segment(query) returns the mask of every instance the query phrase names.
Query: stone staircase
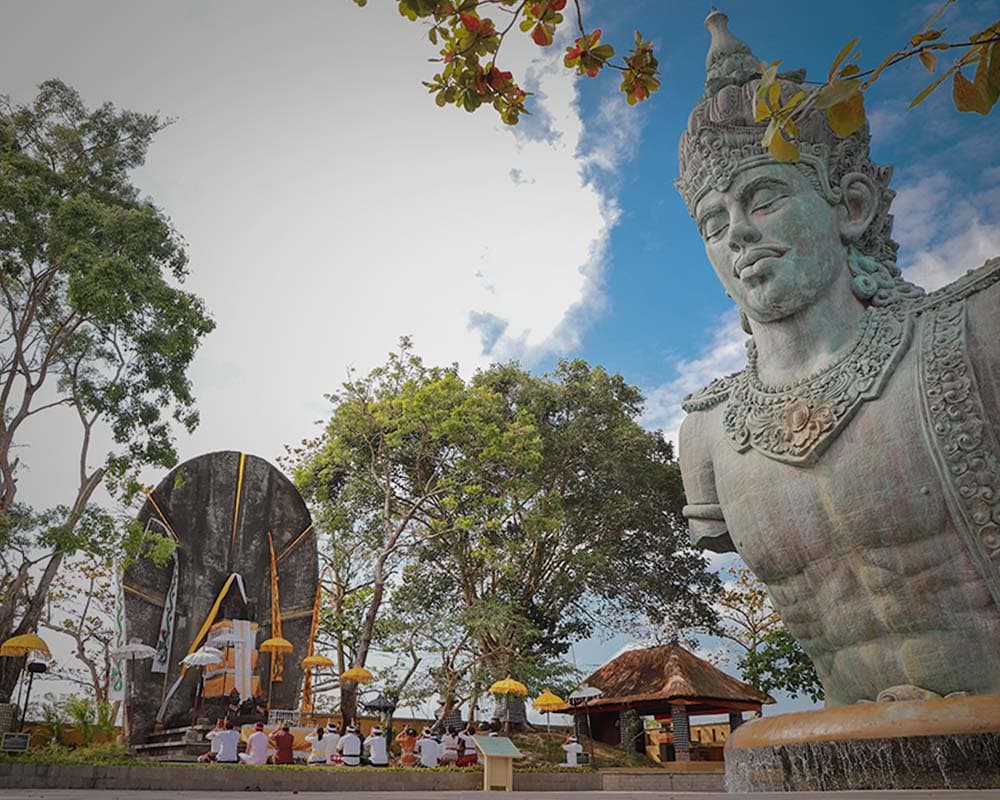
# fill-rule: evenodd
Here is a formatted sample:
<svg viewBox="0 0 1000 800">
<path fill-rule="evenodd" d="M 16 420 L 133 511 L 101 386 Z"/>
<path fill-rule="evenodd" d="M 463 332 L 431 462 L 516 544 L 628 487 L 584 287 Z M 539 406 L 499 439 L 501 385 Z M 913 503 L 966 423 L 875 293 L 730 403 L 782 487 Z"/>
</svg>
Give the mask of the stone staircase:
<svg viewBox="0 0 1000 800">
<path fill-rule="evenodd" d="M 132 750 L 138 759 L 163 762 L 189 763 L 196 762 L 198 757 L 209 750 L 210 744 L 204 735 L 213 728 L 209 725 L 199 725 L 192 727 L 183 727 L 160 730 L 148 735 L 146 743 L 133 746 Z"/>
</svg>

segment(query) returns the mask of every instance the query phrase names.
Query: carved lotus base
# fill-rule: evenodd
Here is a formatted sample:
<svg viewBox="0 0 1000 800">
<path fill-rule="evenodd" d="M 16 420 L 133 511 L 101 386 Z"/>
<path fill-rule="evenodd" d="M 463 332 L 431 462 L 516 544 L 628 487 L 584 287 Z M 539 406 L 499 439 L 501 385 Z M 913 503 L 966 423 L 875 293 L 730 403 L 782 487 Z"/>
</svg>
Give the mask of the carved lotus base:
<svg viewBox="0 0 1000 800">
<path fill-rule="evenodd" d="M 763 718 L 746 723 L 729 737 L 725 750 L 727 791 L 731 792 L 861 790 L 886 789 L 967 789 L 1000 788 L 1000 695 L 856 705 Z"/>
</svg>

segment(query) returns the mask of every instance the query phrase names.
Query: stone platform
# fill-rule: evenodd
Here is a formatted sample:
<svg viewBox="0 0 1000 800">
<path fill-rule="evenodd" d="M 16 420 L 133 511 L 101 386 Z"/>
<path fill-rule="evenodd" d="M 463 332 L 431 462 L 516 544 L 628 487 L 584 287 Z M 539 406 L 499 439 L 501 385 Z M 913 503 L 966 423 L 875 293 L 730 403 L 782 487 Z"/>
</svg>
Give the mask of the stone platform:
<svg viewBox="0 0 1000 800">
<path fill-rule="evenodd" d="M 726 787 L 731 792 L 935 789 L 1000 789 L 1000 695 L 865 704 L 762 718 L 743 725 L 729 737 L 726 746 Z"/>
</svg>

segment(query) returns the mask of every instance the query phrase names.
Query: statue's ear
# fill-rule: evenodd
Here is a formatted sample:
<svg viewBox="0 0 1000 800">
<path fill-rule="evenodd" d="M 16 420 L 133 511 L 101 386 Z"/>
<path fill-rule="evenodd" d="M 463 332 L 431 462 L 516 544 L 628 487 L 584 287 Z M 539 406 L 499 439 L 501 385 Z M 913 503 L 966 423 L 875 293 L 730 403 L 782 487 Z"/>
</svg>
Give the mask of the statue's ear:
<svg viewBox="0 0 1000 800">
<path fill-rule="evenodd" d="M 852 172 L 845 175 L 841 182 L 842 198 L 841 205 L 843 210 L 840 225 L 841 236 L 845 243 L 857 241 L 868 228 L 877 212 L 878 202 L 878 190 L 872 179 L 860 172 Z"/>
</svg>

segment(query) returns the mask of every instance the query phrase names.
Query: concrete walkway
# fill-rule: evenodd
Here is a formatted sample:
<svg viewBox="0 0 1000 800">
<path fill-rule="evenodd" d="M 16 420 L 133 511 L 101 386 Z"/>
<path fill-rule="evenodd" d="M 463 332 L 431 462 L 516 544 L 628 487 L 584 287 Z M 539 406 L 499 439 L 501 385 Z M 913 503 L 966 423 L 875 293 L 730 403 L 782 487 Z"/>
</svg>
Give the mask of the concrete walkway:
<svg viewBox="0 0 1000 800">
<path fill-rule="evenodd" d="M 517 792 L 510 795 L 513 800 L 574 800 L 591 797 L 595 800 L 739 800 L 806 800 L 811 797 L 826 800 L 994 800 L 997 796 L 996 790 L 923 790 L 900 790 L 896 791 L 803 793 L 766 793 L 739 795 L 709 792 L 638 792 L 632 793 L 610 792 Z M 180 792 L 93 790 L 56 790 L 46 789 L 0 790 L 2 800 L 175 800 L 220 800 L 219 792 Z M 349 797 L 359 800 L 400 800 L 400 792 L 226 792 L 225 800 L 238 797 L 261 797 L 264 793 L 269 798 L 282 798 L 286 800 L 344 800 Z M 484 800 L 484 792 L 406 792 L 403 796 L 407 800 Z M 505 793 L 490 793 L 494 797 L 503 797 Z"/>
</svg>

